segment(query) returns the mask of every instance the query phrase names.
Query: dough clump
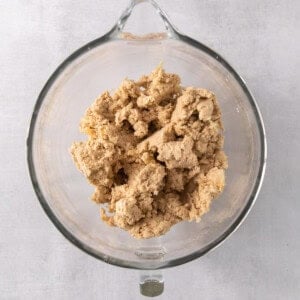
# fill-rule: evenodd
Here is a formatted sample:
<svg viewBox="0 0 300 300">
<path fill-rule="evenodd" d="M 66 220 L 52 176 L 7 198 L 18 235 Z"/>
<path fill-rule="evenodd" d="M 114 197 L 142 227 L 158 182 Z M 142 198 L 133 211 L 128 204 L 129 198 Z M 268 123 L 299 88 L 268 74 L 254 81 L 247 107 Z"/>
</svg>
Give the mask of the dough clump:
<svg viewBox="0 0 300 300">
<path fill-rule="evenodd" d="M 223 142 L 221 114 L 215 95 L 206 89 L 180 86 L 180 76 L 168 73 L 159 65 L 150 75 L 141 77 L 138 81 L 125 79 L 114 93 L 104 92 L 87 110 L 80 123 L 80 130 L 89 137 L 85 142 L 74 142 L 71 147 L 71 155 L 77 167 L 95 188 L 92 199 L 101 205 L 101 218 L 105 223 L 127 230 L 134 238 L 149 238 L 159 236 L 167 232 L 171 226 L 181 221 L 199 221 L 201 216 L 209 211 L 211 201 L 223 191 L 225 184 L 224 171 L 227 167 L 227 158 L 223 150 Z"/>
</svg>

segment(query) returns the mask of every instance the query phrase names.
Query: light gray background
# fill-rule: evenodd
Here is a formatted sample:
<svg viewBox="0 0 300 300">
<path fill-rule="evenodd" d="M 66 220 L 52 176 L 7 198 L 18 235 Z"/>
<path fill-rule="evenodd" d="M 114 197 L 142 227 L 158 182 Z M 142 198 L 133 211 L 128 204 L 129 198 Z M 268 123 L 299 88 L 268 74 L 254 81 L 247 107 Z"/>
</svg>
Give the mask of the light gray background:
<svg viewBox="0 0 300 300">
<path fill-rule="evenodd" d="M 183 32 L 208 45 L 223 55 L 245 79 L 256 97 L 265 121 L 268 144 L 268 164 L 264 184 L 256 204 L 248 217 L 239 230 L 220 247 L 202 258 L 182 266 L 164 271 L 166 282 L 165 294 L 159 299 L 296 299 L 300 294 L 300 214 L 299 210 L 300 146 L 300 82 L 299 1 L 226 0 L 198 1 L 160 0 L 161 7 L 166 10 L 174 24 Z M 0 170 L 0 299 L 140 299 L 137 286 L 138 272 L 110 266 L 87 255 L 69 243 L 55 228 L 41 209 L 30 184 L 25 161 L 25 140 L 28 123 L 34 103 L 40 90 L 49 76 L 62 60 L 81 45 L 104 34 L 112 26 L 128 1 L 109 0 L 77 1 L 72 0 L 36 1 L 24 0 L 16 1 L 0 0 Z"/>
</svg>

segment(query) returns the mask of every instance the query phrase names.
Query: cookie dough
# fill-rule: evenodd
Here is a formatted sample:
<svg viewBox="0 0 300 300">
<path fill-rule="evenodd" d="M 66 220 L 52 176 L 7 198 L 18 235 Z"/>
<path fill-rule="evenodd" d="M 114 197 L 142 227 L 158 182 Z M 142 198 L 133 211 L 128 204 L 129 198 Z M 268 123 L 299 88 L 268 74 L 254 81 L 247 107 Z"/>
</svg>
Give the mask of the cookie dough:
<svg viewBox="0 0 300 300">
<path fill-rule="evenodd" d="M 77 167 L 95 188 L 92 199 L 101 205 L 101 218 L 109 225 L 116 226 L 128 231 L 134 238 L 149 238 L 159 236 L 165 233 L 175 224 L 181 221 L 199 221 L 201 216 L 207 212 L 213 199 L 223 191 L 225 184 L 224 171 L 227 167 L 227 158 L 223 151 L 223 142 L 221 114 L 215 95 L 206 89 L 190 87 L 181 87 L 179 75 L 166 73 L 159 65 L 150 75 L 142 77 L 137 81 L 125 79 L 114 93 L 104 92 L 87 110 L 80 124 L 80 130 L 89 137 L 85 142 L 74 142 L 71 148 L 71 154 Z"/>
</svg>

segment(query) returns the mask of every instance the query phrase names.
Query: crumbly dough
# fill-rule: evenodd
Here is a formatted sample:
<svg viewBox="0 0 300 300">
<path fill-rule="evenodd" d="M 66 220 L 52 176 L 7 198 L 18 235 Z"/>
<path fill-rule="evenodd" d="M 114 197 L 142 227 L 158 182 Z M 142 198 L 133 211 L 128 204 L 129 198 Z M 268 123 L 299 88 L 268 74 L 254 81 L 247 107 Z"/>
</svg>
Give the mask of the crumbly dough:
<svg viewBox="0 0 300 300">
<path fill-rule="evenodd" d="M 159 65 L 150 75 L 142 77 L 137 81 L 125 79 L 113 95 L 106 91 L 87 109 L 79 128 L 88 136 L 88 140 L 83 142 L 74 142 L 71 148 L 72 157 L 78 168 L 95 188 L 92 198 L 96 203 L 101 203 L 101 217 L 107 224 L 125 229 L 136 238 L 149 238 L 161 235 L 167 232 L 171 226 L 181 221 L 199 221 L 201 216 L 209 210 L 212 199 L 221 193 L 225 184 L 224 171 L 227 167 L 227 159 L 222 149 L 223 145 L 221 114 L 214 94 L 205 89 L 181 86 L 179 75 L 166 73 Z"/>
</svg>

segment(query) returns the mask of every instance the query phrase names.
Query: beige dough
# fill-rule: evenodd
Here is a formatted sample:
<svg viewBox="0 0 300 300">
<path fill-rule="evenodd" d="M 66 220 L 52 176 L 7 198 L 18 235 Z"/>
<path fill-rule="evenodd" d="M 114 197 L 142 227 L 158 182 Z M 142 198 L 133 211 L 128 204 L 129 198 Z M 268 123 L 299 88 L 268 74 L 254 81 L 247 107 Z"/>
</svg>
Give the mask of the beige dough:
<svg viewBox="0 0 300 300">
<path fill-rule="evenodd" d="M 223 145 L 221 114 L 214 94 L 206 89 L 187 87 L 181 87 L 179 75 L 166 73 L 160 65 L 149 76 L 144 76 L 137 81 L 125 79 L 113 95 L 105 91 L 87 110 L 80 124 L 81 131 L 88 135 L 88 140 L 83 142 L 74 142 L 71 148 L 72 157 L 78 168 L 95 188 L 92 198 L 96 203 L 101 203 L 101 217 L 107 224 L 125 229 L 136 238 L 149 238 L 161 235 L 167 232 L 171 226 L 181 221 L 198 221 L 203 214 L 208 212 L 212 200 L 223 191 L 225 183 L 224 171 L 227 167 L 227 159 L 222 149 Z"/>
</svg>

